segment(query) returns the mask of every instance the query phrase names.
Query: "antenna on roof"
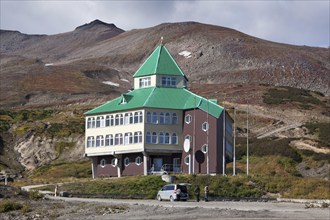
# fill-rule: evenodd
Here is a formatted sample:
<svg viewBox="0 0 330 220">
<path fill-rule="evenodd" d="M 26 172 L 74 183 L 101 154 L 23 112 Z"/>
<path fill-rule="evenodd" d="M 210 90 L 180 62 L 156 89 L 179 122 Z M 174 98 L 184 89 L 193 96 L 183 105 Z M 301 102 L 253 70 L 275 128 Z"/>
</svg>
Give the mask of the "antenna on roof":
<svg viewBox="0 0 330 220">
<path fill-rule="evenodd" d="M 163 42 L 163 36 L 161 36 L 160 43 L 162 46 Z"/>
</svg>

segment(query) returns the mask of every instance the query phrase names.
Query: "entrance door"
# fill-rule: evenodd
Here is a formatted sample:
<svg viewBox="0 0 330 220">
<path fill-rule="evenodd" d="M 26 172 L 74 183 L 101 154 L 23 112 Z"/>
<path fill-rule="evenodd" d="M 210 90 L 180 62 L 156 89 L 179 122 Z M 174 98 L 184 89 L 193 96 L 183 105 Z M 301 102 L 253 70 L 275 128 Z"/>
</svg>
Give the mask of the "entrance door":
<svg viewBox="0 0 330 220">
<path fill-rule="evenodd" d="M 163 159 L 161 158 L 155 158 L 153 159 L 154 167 L 154 171 L 157 171 L 155 172 L 161 171 L 161 169 L 163 165 Z"/>
<path fill-rule="evenodd" d="M 173 172 L 178 173 L 182 170 L 180 168 L 181 166 L 181 159 L 179 158 L 173 158 Z"/>
</svg>

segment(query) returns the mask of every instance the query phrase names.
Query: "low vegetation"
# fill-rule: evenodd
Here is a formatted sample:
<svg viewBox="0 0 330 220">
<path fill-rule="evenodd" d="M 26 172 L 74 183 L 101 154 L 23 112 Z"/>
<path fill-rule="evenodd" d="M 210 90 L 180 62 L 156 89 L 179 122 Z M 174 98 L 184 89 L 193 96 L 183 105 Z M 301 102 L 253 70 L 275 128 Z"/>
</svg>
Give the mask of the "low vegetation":
<svg viewBox="0 0 330 220">
<path fill-rule="evenodd" d="M 330 148 L 330 128 L 329 123 L 318 123 L 314 122 L 316 123 L 309 123 L 305 124 L 305 126 L 309 131 L 312 135 L 317 135 L 317 136 L 319 140 L 322 145 L 322 146 Z"/>
<path fill-rule="evenodd" d="M 278 87 L 276 88 L 272 88 L 267 91 L 263 98 L 263 102 L 267 104 L 274 105 L 284 104 L 289 103 L 293 103 L 297 104 L 300 108 L 306 109 L 310 109 L 312 106 L 317 105 L 324 105 L 324 103 L 317 98 L 315 97 L 317 96 L 321 96 L 321 94 L 315 93 L 307 90 L 290 87 Z"/>
</svg>

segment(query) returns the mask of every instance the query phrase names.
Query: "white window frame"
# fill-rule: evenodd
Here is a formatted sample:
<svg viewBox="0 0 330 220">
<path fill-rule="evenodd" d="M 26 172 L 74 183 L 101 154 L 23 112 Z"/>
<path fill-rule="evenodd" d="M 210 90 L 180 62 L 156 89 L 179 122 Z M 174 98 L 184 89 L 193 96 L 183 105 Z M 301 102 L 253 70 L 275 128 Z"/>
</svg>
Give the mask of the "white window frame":
<svg viewBox="0 0 330 220">
<path fill-rule="evenodd" d="M 171 144 L 177 145 L 178 143 L 178 135 L 176 133 L 172 133 Z"/>
<path fill-rule="evenodd" d="M 158 124 L 158 116 L 157 112 L 152 112 L 151 119 L 151 123 L 154 124 Z"/>
<path fill-rule="evenodd" d="M 100 160 L 100 165 L 102 168 L 106 166 L 107 164 L 106 158 L 105 160 L 104 158 Z"/>
<path fill-rule="evenodd" d="M 146 134 L 146 144 L 151 144 L 152 142 L 152 135 L 150 131 L 147 131 Z"/>
<path fill-rule="evenodd" d="M 114 168 L 115 167 L 117 166 L 116 162 L 116 160 L 118 164 L 118 158 L 114 158 L 111 160 L 111 164 Z"/>
<path fill-rule="evenodd" d="M 94 147 L 95 145 L 95 140 L 94 136 L 90 136 L 88 137 L 87 138 L 87 147 Z"/>
<path fill-rule="evenodd" d="M 142 143 L 142 132 L 140 131 L 136 131 L 138 132 L 134 132 L 134 143 Z"/>
<path fill-rule="evenodd" d="M 187 155 L 184 159 L 184 163 L 187 165 L 191 164 L 190 163 L 190 155 Z"/>
<path fill-rule="evenodd" d="M 135 161 L 136 165 L 140 166 L 142 163 L 142 159 L 139 155 L 138 157 L 136 157 Z"/>
<path fill-rule="evenodd" d="M 171 124 L 171 114 L 167 112 L 166 114 L 165 112 L 164 120 L 165 124 Z"/>
<path fill-rule="evenodd" d="M 185 136 L 185 139 L 189 139 L 190 142 L 192 142 L 192 136 L 188 134 Z"/>
<path fill-rule="evenodd" d="M 178 118 L 177 113 L 173 113 L 172 116 L 172 124 L 178 124 Z"/>
<path fill-rule="evenodd" d="M 151 143 L 153 144 L 157 144 L 158 138 L 158 136 L 156 132 L 152 132 L 151 137 Z"/>
<path fill-rule="evenodd" d="M 160 144 L 164 144 L 165 142 L 165 133 L 163 132 L 159 132 L 158 139 L 158 143 Z"/>
<path fill-rule="evenodd" d="M 202 125 L 202 130 L 206 132 L 207 131 L 209 130 L 209 123 L 208 122 L 204 122 Z"/>
<path fill-rule="evenodd" d="M 125 132 L 124 139 L 124 145 L 132 144 L 133 142 L 133 137 L 132 132 L 127 132 L 126 134 Z"/>
<path fill-rule="evenodd" d="M 208 151 L 208 144 L 204 144 L 201 148 L 201 150 L 205 155 Z"/>
<path fill-rule="evenodd" d="M 152 114 L 149 110 L 146 115 L 148 116 L 146 116 L 147 118 L 147 123 L 152 123 Z"/>
<path fill-rule="evenodd" d="M 122 145 L 123 143 L 123 137 L 122 133 L 119 133 L 115 134 L 114 146 L 115 145 Z"/>
<path fill-rule="evenodd" d="M 127 167 L 130 163 L 130 161 L 129 157 L 125 157 L 124 161 L 124 165 Z"/>
<path fill-rule="evenodd" d="M 159 117 L 159 124 L 165 124 L 165 114 L 162 112 L 160 112 Z"/>
<path fill-rule="evenodd" d="M 167 131 L 164 136 L 164 144 L 170 144 L 171 142 L 171 137 L 169 133 Z"/>
<path fill-rule="evenodd" d="M 192 121 L 192 116 L 189 114 L 185 116 L 185 122 L 186 124 L 190 124 Z"/>
</svg>

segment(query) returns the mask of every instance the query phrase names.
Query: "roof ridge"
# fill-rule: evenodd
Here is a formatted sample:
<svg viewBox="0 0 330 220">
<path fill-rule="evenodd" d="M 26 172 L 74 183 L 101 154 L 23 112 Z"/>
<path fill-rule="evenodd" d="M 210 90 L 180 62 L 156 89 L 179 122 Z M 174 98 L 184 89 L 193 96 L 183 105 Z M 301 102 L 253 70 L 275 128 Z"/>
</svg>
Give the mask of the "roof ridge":
<svg viewBox="0 0 330 220">
<path fill-rule="evenodd" d="M 135 76 L 144 65 L 144 64 L 148 62 L 149 58 L 150 60 L 152 56 L 151 56 L 155 51 L 155 50 L 160 46 L 156 47 L 156 49 L 155 49 L 149 54 L 147 58 L 142 64 L 142 66 L 141 64 L 139 68 L 138 68 L 133 76 L 134 79 Z"/>
<path fill-rule="evenodd" d="M 150 98 L 157 87 L 154 87 L 150 93 L 146 100 L 143 104 L 143 107 L 147 104 Z"/>
</svg>

